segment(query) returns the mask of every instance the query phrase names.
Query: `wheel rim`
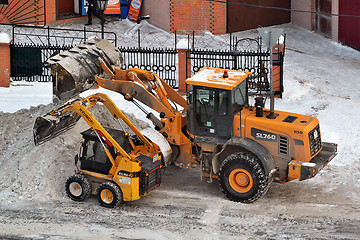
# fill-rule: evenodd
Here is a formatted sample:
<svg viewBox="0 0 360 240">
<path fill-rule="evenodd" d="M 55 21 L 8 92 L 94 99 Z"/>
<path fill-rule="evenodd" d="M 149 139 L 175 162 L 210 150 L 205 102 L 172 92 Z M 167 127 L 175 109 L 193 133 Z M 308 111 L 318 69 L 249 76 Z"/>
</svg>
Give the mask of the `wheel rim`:
<svg viewBox="0 0 360 240">
<path fill-rule="evenodd" d="M 247 170 L 238 168 L 239 169 L 236 169 L 232 170 L 229 176 L 229 183 L 232 188 L 233 189 L 237 192 L 241 193 L 245 193 L 249 191 L 253 186 L 253 179 L 251 175 Z"/>
<path fill-rule="evenodd" d="M 113 202 L 114 196 L 112 192 L 108 189 L 104 189 L 102 190 L 100 195 L 103 202 L 107 204 L 109 204 Z"/>
<path fill-rule="evenodd" d="M 81 185 L 77 182 L 72 182 L 71 184 L 70 182 L 69 189 L 70 192 L 73 196 L 78 197 L 82 194 L 82 189 Z"/>
</svg>

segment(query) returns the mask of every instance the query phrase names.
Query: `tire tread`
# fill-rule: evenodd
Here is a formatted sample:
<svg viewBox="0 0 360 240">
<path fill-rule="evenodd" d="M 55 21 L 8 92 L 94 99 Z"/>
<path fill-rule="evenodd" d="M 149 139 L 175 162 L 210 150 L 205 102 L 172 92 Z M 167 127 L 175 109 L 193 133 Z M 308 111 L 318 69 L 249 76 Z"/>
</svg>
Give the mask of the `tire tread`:
<svg viewBox="0 0 360 240">
<path fill-rule="evenodd" d="M 112 182 L 108 181 L 103 183 L 102 183 L 97 190 L 98 200 L 101 205 L 105 207 L 114 208 L 112 207 L 117 207 L 121 204 L 123 196 L 120 187 L 116 184 Z M 100 194 L 103 189 L 108 189 L 112 191 L 114 195 L 114 202 L 110 204 L 107 204 L 102 201 Z"/>
<path fill-rule="evenodd" d="M 92 189 L 91 188 L 91 184 L 87 177 L 83 175 L 79 174 L 74 174 L 68 178 L 65 185 L 65 189 L 67 194 L 72 200 L 77 201 L 83 201 L 89 197 L 91 193 Z M 73 196 L 70 192 L 69 187 L 72 182 L 76 182 L 80 184 L 83 190 L 83 192 L 79 197 Z"/>
<path fill-rule="evenodd" d="M 260 161 L 257 157 L 250 153 L 244 152 L 238 152 L 228 156 L 222 163 L 220 167 L 219 174 L 219 184 L 225 196 L 232 201 L 246 203 L 250 203 L 254 202 L 264 195 L 267 191 L 271 182 L 272 182 L 272 178 L 265 175 L 265 171 Z M 252 172 L 259 182 L 259 186 L 255 193 L 250 197 L 245 199 L 241 197 L 235 195 L 228 190 L 225 181 L 229 180 L 224 175 L 226 169 L 231 168 L 235 164 L 239 162 L 243 162 L 242 163 L 247 165 L 252 168 Z"/>
</svg>

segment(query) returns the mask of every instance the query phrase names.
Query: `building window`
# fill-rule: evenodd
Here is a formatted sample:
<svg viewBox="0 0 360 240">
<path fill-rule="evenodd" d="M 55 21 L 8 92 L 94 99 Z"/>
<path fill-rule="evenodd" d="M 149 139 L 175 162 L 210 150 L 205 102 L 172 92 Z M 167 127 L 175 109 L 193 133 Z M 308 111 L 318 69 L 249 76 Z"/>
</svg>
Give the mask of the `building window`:
<svg viewBox="0 0 360 240">
<path fill-rule="evenodd" d="M 9 0 L 0 0 L 0 4 L 9 4 Z"/>
</svg>

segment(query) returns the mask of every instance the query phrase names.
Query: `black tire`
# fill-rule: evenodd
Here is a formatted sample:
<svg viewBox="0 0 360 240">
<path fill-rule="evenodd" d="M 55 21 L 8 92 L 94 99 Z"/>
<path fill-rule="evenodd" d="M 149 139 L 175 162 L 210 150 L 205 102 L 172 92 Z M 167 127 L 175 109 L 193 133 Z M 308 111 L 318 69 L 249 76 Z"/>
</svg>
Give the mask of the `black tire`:
<svg viewBox="0 0 360 240">
<path fill-rule="evenodd" d="M 257 157 L 249 153 L 239 152 L 231 155 L 226 158 L 222 163 L 219 172 L 219 183 L 222 190 L 226 197 L 233 201 L 238 202 L 247 203 L 251 203 L 257 200 L 264 195 L 267 191 L 272 179 L 265 174 L 265 170 L 260 161 Z"/>
<path fill-rule="evenodd" d="M 123 195 L 119 186 L 116 184 L 112 182 L 105 182 L 101 184 L 97 190 L 98 200 L 101 205 L 105 207 L 111 208 L 116 207 L 120 205 L 122 201 Z"/>
<path fill-rule="evenodd" d="M 70 176 L 66 182 L 65 187 L 67 195 L 73 200 L 76 201 L 83 201 L 90 196 L 92 190 L 91 189 L 91 184 L 86 176 L 78 174 L 77 174 Z"/>
</svg>

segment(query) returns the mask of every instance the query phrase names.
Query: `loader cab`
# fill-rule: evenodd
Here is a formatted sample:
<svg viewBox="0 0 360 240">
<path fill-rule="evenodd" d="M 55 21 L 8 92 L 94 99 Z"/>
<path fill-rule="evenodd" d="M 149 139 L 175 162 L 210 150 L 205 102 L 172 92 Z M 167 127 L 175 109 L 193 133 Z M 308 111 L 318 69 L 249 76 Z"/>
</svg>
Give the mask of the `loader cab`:
<svg viewBox="0 0 360 240">
<path fill-rule="evenodd" d="M 248 104 L 247 87 L 247 77 L 250 73 L 240 71 L 219 69 L 215 68 L 203 68 L 191 78 L 186 81 L 187 85 L 188 113 L 188 131 L 192 134 L 198 136 L 227 139 L 231 138 L 233 131 L 233 121 L 234 115 L 241 111 L 244 106 Z"/>
<path fill-rule="evenodd" d="M 103 174 L 108 174 L 112 166 L 111 162 L 106 153 L 100 141 L 94 131 L 89 129 L 81 133 L 84 139 L 82 146 L 82 152 L 80 156 L 81 168 L 83 170 L 85 170 Z M 115 129 L 105 128 L 105 129 L 121 146 L 126 152 L 131 152 L 131 146 L 128 140 L 123 136 L 124 132 Z M 107 143 L 103 142 L 109 150 L 111 154 L 114 159 L 116 158 L 114 147 L 109 147 Z"/>
</svg>

